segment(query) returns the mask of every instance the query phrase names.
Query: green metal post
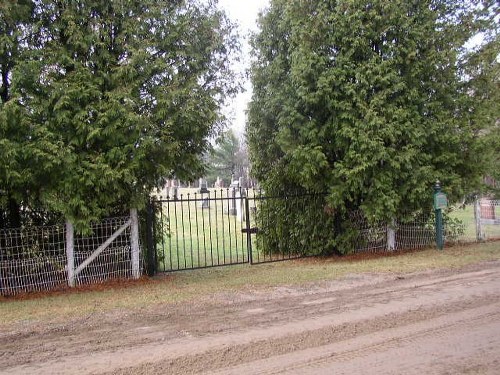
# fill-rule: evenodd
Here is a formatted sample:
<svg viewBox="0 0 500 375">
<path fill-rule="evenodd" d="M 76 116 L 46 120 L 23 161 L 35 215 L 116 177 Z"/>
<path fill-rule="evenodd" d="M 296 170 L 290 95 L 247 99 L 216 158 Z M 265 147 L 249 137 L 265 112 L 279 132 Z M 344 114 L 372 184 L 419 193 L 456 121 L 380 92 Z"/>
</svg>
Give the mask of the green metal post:
<svg viewBox="0 0 500 375">
<path fill-rule="evenodd" d="M 439 250 L 443 250 L 444 245 L 443 230 L 443 224 L 442 209 L 440 208 L 435 207 L 435 214 L 436 220 L 435 224 L 436 228 L 436 243 L 437 247 Z M 437 195 L 442 192 L 441 191 L 441 186 L 439 181 L 438 180 L 434 186 L 434 202 L 436 199 L 436 195 Z"/>
<path fill-rule="evenodd" d="M 250 213 L 249 204 L 248 189 L 245 198 L 245 218 L 246 224 L 247 244 L 248 260 L 251 265 L 253 264 L 253 253 L 251 237 L 251 232 Z"/>
</svg>

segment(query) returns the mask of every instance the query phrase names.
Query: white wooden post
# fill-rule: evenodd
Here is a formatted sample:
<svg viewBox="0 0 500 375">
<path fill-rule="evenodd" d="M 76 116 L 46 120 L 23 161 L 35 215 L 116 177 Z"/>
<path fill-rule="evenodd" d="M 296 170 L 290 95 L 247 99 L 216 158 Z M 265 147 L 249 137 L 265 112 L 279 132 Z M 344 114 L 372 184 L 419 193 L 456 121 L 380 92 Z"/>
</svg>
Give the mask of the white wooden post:
<svg viewBox="0 0 500 375">
<path fill-rule="evenodd" d="M 396 233 L 395 229 L 396 225 L 394 220 L 392 220 L 392 222 L 388 225 L 387 226 L 387 250 L 390 251 L 394 251 L 396 248 Z"/>
<path fill-rule="evenodd" d="M 75 277 L 74 246 L 74 228 L 71 222 L 66 221 L 66 244 L 67 266 L 68 284 L 71 288 L 75 286 Z"/>
<path fill-rule="evenodd" d="M 476 240 L 479 241 L 483 241 L 484 239 L 484 234 L 482 229 L 481 216 L 481 211 L 480 198 L 476 198 L 474 204 L 474 213 L 476 232 Z"/>
<path fill-rule="evenodd" d="M 140 262 L 139 235 L 138 218 L 137 209 L 130 209 L 131 229 L 131 250 L 132 272 L 132 276 L 136 279 L 140 278 L 141 274 L 140 269 Z"/>
</svg>

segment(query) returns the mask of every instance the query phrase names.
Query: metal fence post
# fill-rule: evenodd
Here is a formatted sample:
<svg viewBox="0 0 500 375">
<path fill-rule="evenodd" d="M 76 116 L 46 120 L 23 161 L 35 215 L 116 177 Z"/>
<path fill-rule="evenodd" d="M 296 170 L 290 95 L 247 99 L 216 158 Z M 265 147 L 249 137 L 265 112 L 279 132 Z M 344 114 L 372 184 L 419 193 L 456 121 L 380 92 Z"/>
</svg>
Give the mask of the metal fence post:
<svg viewBox="0 0 500 375">
<path fill-rule="evenodd" d="M 146 271 L 148 276 L 153 276 L 156 272 L 157 265 L 156 264 L 155 237 L 154 239 L 154 215 L 155 217 L 154 208 L 154 201 L 150 200 L 147 204 L 147 215 L 146 219 L 147 225 L 146 231 L 147 251 L 147 267 Z"/>
<path fill-rule="evenodd" d="M 249 200 L 248 195 L 244 198 L 245 202 L 245 214 L 247 243 L 248 259 L 250 264 L 253 264 L 253 254 L 251 238 L 251 231 L 250 226 L 251 228 L 250 217 Z"/>
<path fill-rule="evenodd" d="M 66 224 L 66 236 L 65 240 L 66 244 L 67 268 L 68 285 L 71 287 L 75 287 L 75 278 L 74 274 L 75 270 L 74 253 L 74 228 L 71 222 L 67 219 Z"/>
<path fill-rule="evenodd" d="M 444 234 L 442 209 L 447 206 L 447 199 L 445 194 L 441 190 L 441 185 L 439 181 L 436 181 L 434 188 L 434 195 L 433 195 L 435 214 L 435 219 L 436 241 L 436 245 L 439 250 L 443 250 L 444 244 Z"/>
</svg>

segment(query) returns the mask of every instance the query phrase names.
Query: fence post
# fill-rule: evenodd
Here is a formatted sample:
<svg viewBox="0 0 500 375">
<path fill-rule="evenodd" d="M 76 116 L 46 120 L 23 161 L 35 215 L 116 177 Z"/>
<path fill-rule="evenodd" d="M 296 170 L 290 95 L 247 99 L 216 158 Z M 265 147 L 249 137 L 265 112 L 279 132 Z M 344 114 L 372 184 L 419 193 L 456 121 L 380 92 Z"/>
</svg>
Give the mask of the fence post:
<svg viewBox="0 0 500 375">
<path fill-rule="evenodd" d="M 249 200 L 248 195 L 247 193 L 244 199 L 245 203 L 245 214 L 247 242 L 247 248 L 249 263 L 253 265 L 253 254 L 251 238 L 251 228 L 250 217 Z"/>
<path fill-rule="evenodd" d="M 140 274 L 140 259 L 139 236 L 139 230 L 137 209 L 134 208 L 130 210 L 131 228 L 131 252 L 132 274 L 133 279 L 139 279 L 141 275 Z"/>
<path fill-rule="evenodd" d="M 153 276 L 156 272 L 156 254 L 155 249 L 154 226 L 154 200 L 148 200 L 147 207 L 147 215 L 146 219 L 147 225 L 146 231 L 147 251 L 147 272 L 148 276 Z"/>
<path fill-rule="evenodd" d="M 444 235 L 443 220 L 442 209 L 447 207 L 448 204 L 446 195 L 441 191 L 441 185 L 438 179 L 434 186 L 433 202 L 435 213 L 435 219 L 436 241 L 436 245 L 439 250 L 443 250 L 444 244 Z"/>
<path fill-rule="evenodd" d="M 396 223 L 394 219 L 393 219 L 390 224 L 387 225 L 387 240 L 386 238 L 387 244 L 387 250 L 390 251 L 394 251 L 396 248 L 396 232 L 395 227 L 396 229 Z"/>
<path fill-rule="evenodd" d="M 74 273 L 75 269 L 74 254 L 74 228 L 71 222 L 68 219 L 65 224 L 66 228 L 66 246 L 67 266 L 68 284 L 71 288 L 75 286 L 75 278 Z"/>
<path fill-rule="evenodd" d="M 481 216 L 481 212 L 480 199 L 477 195 L 474 202 L 474 213 L 476 232 L 476 240 L 479 242 L 484 240 L 484 234 L 482 229 Z"/>
</svg>

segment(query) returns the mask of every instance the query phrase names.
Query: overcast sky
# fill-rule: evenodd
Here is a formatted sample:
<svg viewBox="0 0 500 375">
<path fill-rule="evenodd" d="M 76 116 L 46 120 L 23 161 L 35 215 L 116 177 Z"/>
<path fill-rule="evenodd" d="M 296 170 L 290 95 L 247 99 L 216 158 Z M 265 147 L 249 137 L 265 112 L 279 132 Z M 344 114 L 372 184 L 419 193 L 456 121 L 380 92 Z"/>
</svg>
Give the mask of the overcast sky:
<svg viewBox="0 0 500 375">
<path fill-rule="evenodd" d="M 249 55 L 248 34 L 257 30 L 257 25 L 256 23 L 259 11 L 265 8 L 269 5 L 269 0 L 219 0 L 219 6 L 224 9 L 230 18 L 239 25 L 242 38 L 242 46 L 244 54 L 243 59 L 243 66 L 238 68 L 244 69 L 249 67 Z M 236 97 L 226 112 L 230 118 L 231 127 L 240 135 L 243 134 L 245 125 L 245 112 L 248 101 L 251 99 L 251 87 L 250 82 L 245 82 L 245 92 Z"/>
</svg>

